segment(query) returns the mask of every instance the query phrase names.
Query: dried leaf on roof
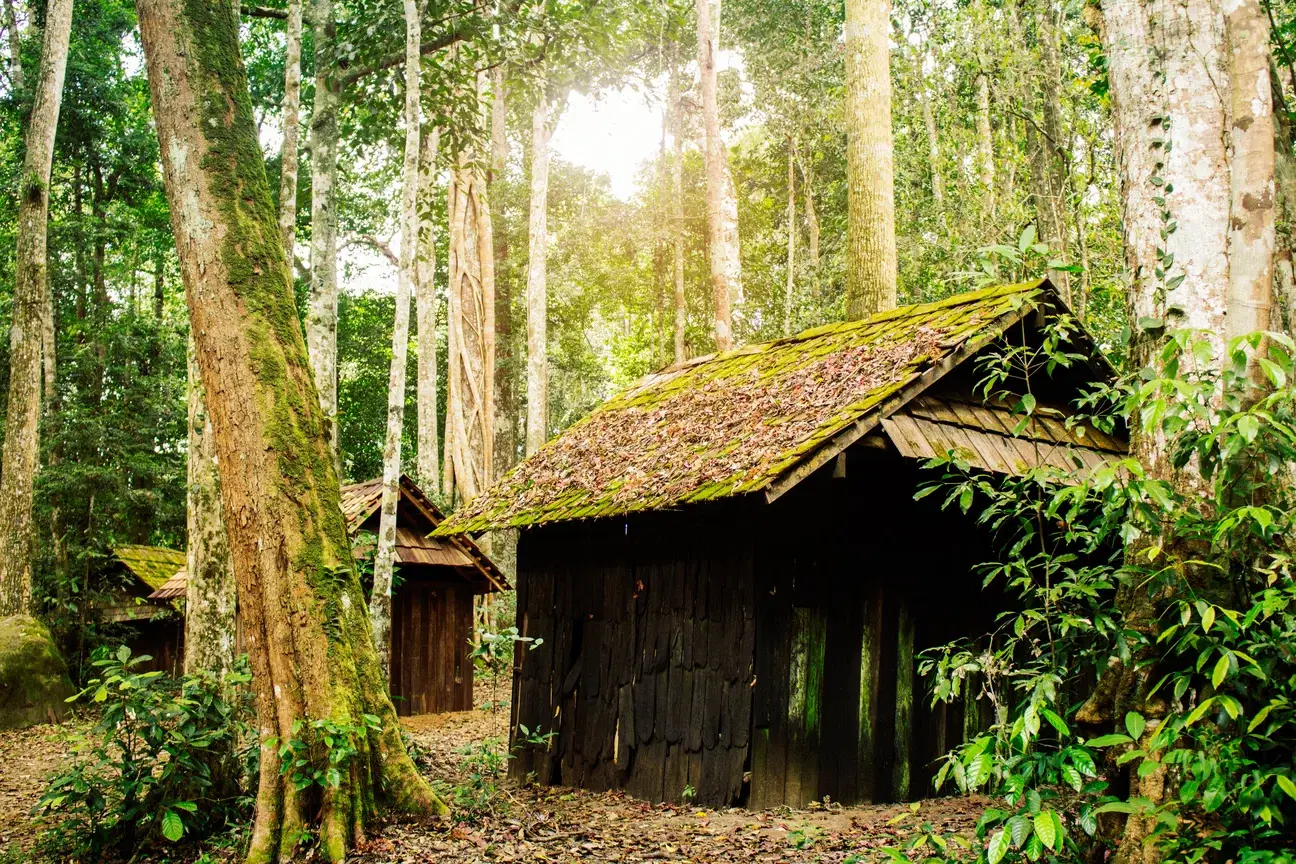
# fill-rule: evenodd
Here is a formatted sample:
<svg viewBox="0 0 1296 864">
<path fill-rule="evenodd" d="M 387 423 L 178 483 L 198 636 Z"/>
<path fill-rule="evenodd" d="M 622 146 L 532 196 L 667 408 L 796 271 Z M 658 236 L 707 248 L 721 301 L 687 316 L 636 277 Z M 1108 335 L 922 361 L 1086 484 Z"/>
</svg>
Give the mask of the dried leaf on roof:
<svg viewBox="0 0 1296 864">
<path fill-rule="evenodd" d="M 161 547 L 133 545 L 115 547 L 113 551 L 115 555 L 127 569 L 152 590 L 158 590 L 186 564 L 185 553 Z"/>
</svg>

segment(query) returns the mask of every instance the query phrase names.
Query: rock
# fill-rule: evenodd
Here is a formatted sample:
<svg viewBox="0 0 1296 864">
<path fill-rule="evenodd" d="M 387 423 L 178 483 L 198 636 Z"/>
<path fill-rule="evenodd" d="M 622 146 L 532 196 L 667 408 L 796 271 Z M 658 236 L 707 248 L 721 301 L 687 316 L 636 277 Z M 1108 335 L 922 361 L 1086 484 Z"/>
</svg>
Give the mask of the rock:
<svg viewBox="0 0 1296 864">
<path fill-rule="evenodd" d="M 0 620 L 0 730 L 17 729 L 41 723 L 62 721 L 69 707 L 65 700 L 75 693 L 66 666 L 46 626 L 31 616 L 15 615 Z"/>
</svg>

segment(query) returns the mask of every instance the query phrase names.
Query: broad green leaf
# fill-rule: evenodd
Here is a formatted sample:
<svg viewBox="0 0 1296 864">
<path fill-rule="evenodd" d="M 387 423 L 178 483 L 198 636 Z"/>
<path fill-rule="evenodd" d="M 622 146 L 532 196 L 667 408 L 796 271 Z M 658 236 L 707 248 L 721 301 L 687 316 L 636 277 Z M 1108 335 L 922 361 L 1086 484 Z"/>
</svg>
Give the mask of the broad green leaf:
<svg viewBox="0 0 1296 864">
<path fill-rule="evenodd" d="M 1085 742 L 1087 746 L 1100 748 L 1114 746 L 1127 743 L 1131 743 L 1132 739 L 1129 736 L 1117 733 L 1096 737 Z"/>
<path fill-rule="evenodd" d="M 1294 800 L 1296 800 L 1296 782 L 1293 782 L 1291 778 L 1285 775 L 1275 775 L 1278 787 Z"/>
<path fill-rule="evenodd" d="M 1219 659 L 1216 664 L 1211 677 L 1213 686 L 1218 689 L 1227 676 L 1229 670 L 1230 662 L 1229 654 L 1225 653 Z"/>
<path fill-rule="evenodd" d="M 184 831 L 184 826 L 178 814 L 173 810 L 168 809 L 164 813 L 162 821 L 162 832 L 164 837 L 173 842 L 179 841 L 183 835 Z"/>
<path fill-rule="evenodd" d="M 1186 719 L 1186 725 L 1192 725 L 1202 718 L 1210 708 L 1215 700 L 1215 696 L 1205 700 L 1200 704 L 1190 713 Z"/>
<path fill-rule="evenodd" d="M 998 864 L 1004 857 L 1008 851 L 1010 846 L 1010 840 L 1003 829 L 999 829 L 992 837 L 988 847 L 988 864 Z"/>
<path fill-rule="evenodd" d="M 1132 711 L 1125 716 L 1125 725 L 1131 738 L 1136 740 L 1141 737 L 1146 726 L 1146 721 L 1140 713 Z"/>
<path fill-rule="evenodd" d="M 1207 605 L 1202 612 L 1202 627 L 1205 632 L 1209 632 L 1215 620 L 1216 615 L 1214 606 Z"/>
</svg>

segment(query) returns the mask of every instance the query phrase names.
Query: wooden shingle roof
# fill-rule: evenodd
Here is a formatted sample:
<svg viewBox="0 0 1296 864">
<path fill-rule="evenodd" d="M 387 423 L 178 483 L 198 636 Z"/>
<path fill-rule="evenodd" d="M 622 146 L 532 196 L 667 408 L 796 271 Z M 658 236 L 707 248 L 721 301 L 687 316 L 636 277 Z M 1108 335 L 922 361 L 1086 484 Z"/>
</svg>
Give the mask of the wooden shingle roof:
<svg viewBox="0 0 1296 864">
<path fill-rule="evenodd" d="M 186 563 L 185 553 L 162 547 L 135 545 L 114 547 L 113 553 L 125 570 L 136 582 L 133 590 L 124 590 L 120 596 L 99 605 L 98 612 L 104 620 L 117 622 L 146 620 L 175 614 L 175 607 L 165 602 L 144 602 L 156 600 L 155 594 L 183 569 Z"/>
<path fill-rule="evenodd" d="M 980 289 L 932 303 L 900 307 L 863 320 L 827 325 L 791 337 L 686 361 L 648 376 L 617 395 L 549 443 L 485 493 L 449 517 L 435 532 L 436 536 L 661 509 L 759 491 L 772 501 L 909 403 L 940 378 L 1034 311 L 1063 308 L 1050 284 L 1045 281 Z"/>
</svg>

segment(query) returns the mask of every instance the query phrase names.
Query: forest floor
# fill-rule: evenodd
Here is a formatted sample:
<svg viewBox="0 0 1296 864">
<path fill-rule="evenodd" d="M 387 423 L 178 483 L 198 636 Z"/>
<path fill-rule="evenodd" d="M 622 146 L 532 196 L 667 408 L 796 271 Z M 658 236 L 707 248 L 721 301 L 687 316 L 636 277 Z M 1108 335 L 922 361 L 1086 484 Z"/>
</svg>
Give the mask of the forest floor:
<svg viewBox="0 0 1296 864">
<path fill-rule="evenodd" d="M 498 714 L 483 710 L 403 719 L 419 765 L 455 808 L 456 816 L 429 824 L 389 824 L 375 831 L 352 860 L 359 864 L 485 864 L 489 862 L 715 862 L 860 864 L 887 860 L 884 848 L 895 847 L 914 834 L 918 821 L 929 823 L 937 834 L 968 836 L 988 800 L 957 797 L 924 801 L 915 818 L 907 804 L 754 811 L 647 804 L 621 794 L 513 784 L 505 780 L 507 705 Z M 77 723 L 58 727 L 44 726 L 0 735 L 0 849 L 28 849 L 37 832 L 29 813 L 43 790 L 43 777 L 67 759 L 69 736 L 82 729 Z"/>
</svg>

